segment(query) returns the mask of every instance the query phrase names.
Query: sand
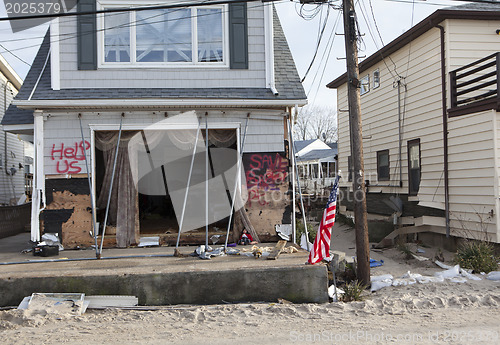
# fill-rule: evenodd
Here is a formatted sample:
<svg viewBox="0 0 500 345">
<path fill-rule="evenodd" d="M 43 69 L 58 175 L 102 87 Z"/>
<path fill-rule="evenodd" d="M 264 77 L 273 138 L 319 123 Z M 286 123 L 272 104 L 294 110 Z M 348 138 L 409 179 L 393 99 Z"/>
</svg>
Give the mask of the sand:
<svg viewBox="0 0 500 345">
<path fill-rule="evenodd" d="M 168 306 L 158 307 L 154 310 L 89 310 L 80 317 L 52 311 L 14 310 L 0 311 L 0 333 L 3 344 L 54 344 L 58 343 L 83 344 L 295 344 L 500 344 L 500 283 L 484 279 L 480 281 L 468 280 L 464 283 L 445 282 L 389 287 L 367 294 L 362 302 L 317 304 L 260 303 L 199 306 Z M 371 252 L 372 259 L 384 260 L 384 266 L 372 269 L 372 275 L 391 273 L 395 278 L 409 271 L 429 276 L 443 270 L 430 261 L 404 260 L 397 250 L 391 249 L 381 252 Z M 346 251 L 351 256 L 354 252 L 353 231 L 337 225 L 333 237 L 334 249 Z M 424 248 L 423 256 L 433 257 L 438 248 Z M 449 260 L 452 254 L 444 252 L 445 259 Z"/>
</svg>

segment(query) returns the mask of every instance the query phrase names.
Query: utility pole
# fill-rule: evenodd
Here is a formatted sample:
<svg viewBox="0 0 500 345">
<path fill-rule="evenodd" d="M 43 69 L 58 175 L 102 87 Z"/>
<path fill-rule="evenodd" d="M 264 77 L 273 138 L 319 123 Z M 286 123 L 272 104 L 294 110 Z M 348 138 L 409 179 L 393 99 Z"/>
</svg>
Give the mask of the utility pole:
<svg viewBox="0 0 500 345">
<path fill-rule="evenodd" d="M 360 86 L 358 62 L 357 41 L 357 32 L 355 14 L 353 0 L 343 0 L 344 28 L 347 70 L 348 99 L 350 137 L 350 143 L 351 147 L 354 206 L 356 245 L 357 267 L 357 277 L 360 282 L 366 285 L 370 285 L 369 246 L 367 220 L 367 211 L 365 193 L 363 153 L 360 102 Z"/>
</svg>

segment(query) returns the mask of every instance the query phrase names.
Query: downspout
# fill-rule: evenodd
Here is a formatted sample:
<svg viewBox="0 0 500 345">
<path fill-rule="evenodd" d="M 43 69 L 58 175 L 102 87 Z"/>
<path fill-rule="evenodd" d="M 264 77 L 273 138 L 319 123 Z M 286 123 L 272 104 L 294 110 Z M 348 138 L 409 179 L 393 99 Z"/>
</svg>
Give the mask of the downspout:
<svg viewBox="0 0 500 345">
<path fill-rule="evenodd" d="M 402 170 L 402 126 L 401 105 L 401 80 L 400 78 L 397 82 L 398 90 L 398 141 L 399 139 L 398 148 L 399 170 L 399 187 L 403 187 Z"/>
<path fill-rule="evenodd" d="M 7 146 L 7 133 L 8 132 L 4 131 L 4 166 L 6 174 L 8 174 L 7 163 L 7 151 L 8 153 Z M 10 82 L 8 79 L 4 85 L 4 116 L 7 111 L 7 91 L 8 85 Z"/>
<path fill-rule="evenodd" d="M 439 25 L 435 26 L 440 29 L 441 49 L 441 73 L 442 95 L 442 106 L 443 128 L 443 158 L 444 172 L 445 206 L 446 237 L 448 238 L 450 235 L 450 227 L 449 204 L 449 182 L 448 159 L 448 132 L 447 111 L 446 88 L 446 75 L 445 52 L 445 28 Z"/>
</svg>

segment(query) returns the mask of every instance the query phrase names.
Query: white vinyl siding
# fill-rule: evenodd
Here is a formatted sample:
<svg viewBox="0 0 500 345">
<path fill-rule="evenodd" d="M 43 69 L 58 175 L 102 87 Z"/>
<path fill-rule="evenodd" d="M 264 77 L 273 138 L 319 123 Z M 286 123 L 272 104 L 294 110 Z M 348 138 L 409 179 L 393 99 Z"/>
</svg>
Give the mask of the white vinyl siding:
<svg viewBox="0 0 500 345">
<path fill-rule="evenodd" d="M 442 128 L 440 31 L 434 27 L 391 55 L 399 74 L 405 77 L 404 81 L 407 85 L 407 95 L 401 87 L 401 103 L 405 105 L 402 145 L 402 173 L 403 187 L 399 188 L 397 87 L 393 88 L 393 79 L 385 64 L 381 62 L 362 72 L 361 77 L 378 69 L 385 78 L 379 88 L 364 95 L 361 99 L 365 178 L 370 180 L 370 192 L 397 193 L 408 194 L 408 174 L 407 141 L 420 138 L 421 158 L 421 181 L 417 198 L 420 205 L 444 209 L 443 137 Z M 449 181 L 451 234 L 463 237 L 484 238 L 481 228 L 487 229 L 490 240 L 499 242 L 500 238 L 497 220 L 500 209 L 499 203 L 500 167 L 500 139 L 498 133 L 500 126 L 500 116 L 493 111 L 452 118 L 448 118 L 449 136 Z M 500 37 L 495 33 L 499 22 L 471 20 L 447 20 L 440 24 L 445 27 L 445 37 L 446 75 L 453 70 L 497 52 L 500 46 Z M 345 84 L 338 88 L 339 130 L 339 167 L 346 177 L 350 148 L 347 106 L 347 89 Z M 390 181 L 376 181 L 376 151 L 390 149 Z M 345 177 L 341 181 L 343 186 L 353 188 Z M 445 227 L 433 227 L 433 231 L 445 233 Z M 449 105 L 449 88 L 445 94 Z M 387 63 L 389 67 L 393 70 L 393 63 Z"/>
<path fill-rule="evenodd" d="M 53 175 L 66 174 L 65 169 L 73 162 L 72 166 L 81 174 L 85 173 L 85 162 L 80 148 L 77 154 L 78 158 L 73 158 L 75 149 L 82 141 L 77 113 L 67 113 L 59 114 L 53 113 L 44 123 L 44 167 L 46 175 Z M 284 152 L 283 117 L 281 113 L 269 111 L 251 115 L 248 122 L 247 135 L 245 141 L 244 152 Z M 120 112 L 102 112 L 98 113 L 82 113 L 82 124 L 86 141 L 91 143 L 89 125 L 115 125 L 114 129 L 118 130 L 121 114 Z M 210 128 L 210 124 L 241 123 L 240 139 L 243 139 L 244 130 L 247 116 L 247 112 L 231 112 L 209 111 L 208 123 Z M 125 114 L 123 125 L 149 126 L 165 119 L 163 112 L 134 112 Z M 67 151 L 61 156 L 62 145 Z M 200 121 L 204 127 L 204 116 Z M 90 161 L 90 152 L 87 152 L 88 157 Z"/>
<path fill-rule="evenodd" d="M 24 192 L 24 169 L 19 167 L 19 164 L 24 165 L 24 145 L 23 141 L 19 139 L 18 135 L 5 132 L 0 128 L 0 154 L 1 158 L 0 169 L 0 205 L 8 205 L 14 199 L 18 199 Z M 2 119 L 6 108 L 10 103 L 15 95 L 17 94 L 17 90 L 9 83 L 5 90 L 5 84 L 7 80 L 4 75 L 0 74 L 0 122 Z M 12 168 L 16 169 L 16 173 L 11 176 L 6 173 L 6 169 L 10 170 Z M 7 144 L 7 155 L 5 155 L 5 141 Z M 6 105 L 4 102 L 4 93 L 6 91 Z M 4 163 L 7 159 L 7 164 Z"/>
</svg>

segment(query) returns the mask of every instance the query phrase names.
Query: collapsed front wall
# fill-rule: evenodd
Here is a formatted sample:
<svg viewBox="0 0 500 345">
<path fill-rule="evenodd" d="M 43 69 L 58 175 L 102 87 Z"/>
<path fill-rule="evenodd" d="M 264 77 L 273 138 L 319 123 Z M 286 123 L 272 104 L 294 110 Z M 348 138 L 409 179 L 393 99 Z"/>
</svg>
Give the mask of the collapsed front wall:
<svg viewBox="0 0 500 345">
<path fill-rule="evenodd" d="M 92 224 L 92 211 L 84 149 L 85 147 L 91 177 L 95 167 L 95 158 L 92 154 L 95 149 L 94 130 L 119 130 L 120 119 L 123 119 L 123 130 L 139 130 L 158 123 L 179 114 L 179 112 L 126 112 L 122 118 L 122 112 L 81 112 L 81 128 L 78 112 L 56 113 L 43 113 L 43 165 L 38 163 L 37 172 L 45 175 L 45 193 L 47 205 L 40 215 L 40 233 L 59 233 L 63 244 L 67 248 L 92 245 L 94 240 L 91 234 Z M 248 200 L 245 206 L 251 222 L 258 234 L 264 238 L 275 237 L 274 224 L 291 223 L 290 216 L 291 209 L 288 194 L 288 183 L 289 161 L 286 153 L 284 115 L 283 111 L 253 111 L 248 118 L 248 126 L 245 133 L 248 112 L 238 111 L 208 111 L 208 128 L 228 128 L 239 129 L 241 145 L 244 135 L 243 163 L 247 185 Z M 205 111 L 197 111 L 202 129 L 205 125 Z M 84 141 L 82 140 L 81 129 L 83 130 Z M 98 187 L 93 186 L 94 194 Z"/>
</svg>

